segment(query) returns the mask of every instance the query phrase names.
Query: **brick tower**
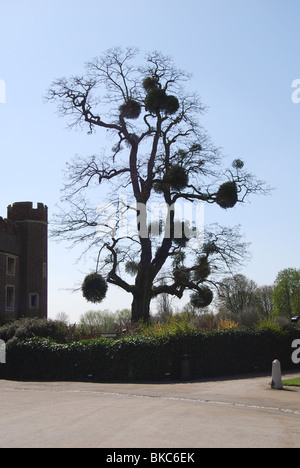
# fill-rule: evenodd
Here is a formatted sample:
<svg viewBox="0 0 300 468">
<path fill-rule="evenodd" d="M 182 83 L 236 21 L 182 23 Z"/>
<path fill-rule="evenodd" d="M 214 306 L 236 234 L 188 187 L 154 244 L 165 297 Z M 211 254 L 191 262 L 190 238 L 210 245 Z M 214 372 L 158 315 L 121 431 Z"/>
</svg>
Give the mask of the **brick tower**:
<svg viewBox="0 0 300 468">
<path fill-rule="evenodd" d="M 19 304 L 20 270 L 20 229 L 16 224 L 0 217 L 0 325 L 4 321 L 8 320 L 9 321 L 19 318 Z"/>
<path fill-rule="evenodd" d="M 47 318 L 47 278 L 48 244 L 48 210 L 46 206 L 41 203 L 37 203 L 37 208 L 33 208 L 32 202 L 18 202 L 8 207 L 7 216 L 8 222 L 12 222 L 18 228 L 20 245 L 19 250 L 19 294 L 18 307 L 19 311 L 18 315 L 24 317 L 32 317 Z"/>
</svg>

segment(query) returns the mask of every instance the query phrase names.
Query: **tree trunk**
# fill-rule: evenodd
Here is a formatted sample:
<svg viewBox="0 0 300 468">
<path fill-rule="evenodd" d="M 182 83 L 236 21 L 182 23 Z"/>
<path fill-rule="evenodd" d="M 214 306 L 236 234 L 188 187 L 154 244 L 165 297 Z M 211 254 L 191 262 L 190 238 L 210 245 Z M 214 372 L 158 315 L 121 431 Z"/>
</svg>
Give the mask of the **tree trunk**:
<svg viewBox="0 0 300 468">
<path fill-rule="evenodd" d="M 138 271 L 135 281 L 135 286 L 133 294 L 132 311 L 132 322 L 135 323 L 141 321 L 148 322 L 150 318 L 150 304 L 152 297 L 152 290 L 153 280 L 151 264 L 152 258 L 152 250 L 151 241 L 148 235 L 148 225 L 146 204 L 147 200 L 143 200 L 143 202 L 139 201 L 137 204 L 137 225 L 140 238 L 141 250 L 141 254 Z"/>
<path fill-rule="evenodd" d="M 151 289 L 145 287 L 139 294 L 135 293 L 133 297 L 132 308 L 132 323 L 143 322 L 148 322 L 150 318 L 150 305 L 152 297 L 151 293 Z"/>
</svg>

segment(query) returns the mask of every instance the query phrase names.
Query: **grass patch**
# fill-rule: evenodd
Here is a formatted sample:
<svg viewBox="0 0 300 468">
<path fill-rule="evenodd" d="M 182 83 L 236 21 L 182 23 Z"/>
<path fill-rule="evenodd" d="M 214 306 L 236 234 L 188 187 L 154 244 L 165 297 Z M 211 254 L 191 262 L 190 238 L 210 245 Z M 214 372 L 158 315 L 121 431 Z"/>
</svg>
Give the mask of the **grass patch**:
<svg viewBox="0 0 300 468">
<path fill-rule="evenodd" d="M 284 380 L 283 379 L 282 384 L 285 386 L 293 386 L 300 387 L 300 378 L 294 378 L 296 379 Z"/>
</svg>

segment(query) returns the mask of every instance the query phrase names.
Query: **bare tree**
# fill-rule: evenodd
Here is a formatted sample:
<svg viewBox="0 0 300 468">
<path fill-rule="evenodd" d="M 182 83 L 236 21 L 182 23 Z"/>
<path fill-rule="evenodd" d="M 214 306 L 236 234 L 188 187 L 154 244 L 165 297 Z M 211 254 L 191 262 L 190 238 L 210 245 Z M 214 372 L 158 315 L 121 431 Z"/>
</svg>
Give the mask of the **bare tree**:
<svg viewBox="0 0 300 468">
<path fill-rule="evenodd" d="M 256 307 L 257 284 L 253 281 L 240 274 L 237 274 L 231 277 L 225 278 L 220 282 L 218 293 L 219 307 L 220 311 L 237 317 L 243 314 L 244 311 L 252 307 Z"/>
<path fill-rule="evenodd" d="M 259 287 L 256 294 L 257 308 L 258 306 L 259 315 L 263 318 L 267 318 L 271 317 L 274 310 L 274 304 L 273 300 L 274 290 L 274 285 L 266 285 Z"/>
<path fill-rule="evenodd" d="M 173 313 L 172 311 L 170 295 L 166 293 L 161 293 L 157 298 L 157 312 L 155 316 L 155 319 L 160 322 L 166 322 L 171 318 Z"/>
<path fill-rule="evenodd" d="M 82 126 L 91 134 L 99 130 L 106 130 L 111 140 L 112 149 L 101 156 L 77 157 L 68 165 L 64 199 L 66 206 L 57 217 L 58 223 L 54 234 L 98 251 L 97 274 L 102 277 L 97 283 L 95 275 L 86 280 L 86 287 L 102 289 L 100 294 L 85 295 L 95 301 L 105 295 L 106 288 L 101 281 L 116 285 L 133 295 L 132 321 L 148 320 L 151 300 L 164 293 L 181 298 L 186 290 L 192 291 L 192 301 L 199 307 L 208 305 L 213 297 L 208 279 L 217 263 L 229 266 L 243 258 L 245 247 L 236 231 L 215 226 L 213 230 L 205 233 L 203 242 L 201 228 L 192 220 L 183 220 L 179 215 L 182 205 L 217 204 L 225 210 L 243 201 L 248 194 L 265 192 L 265 186 L 245 170 L 243 162 L 237 158 L 229 169 L 224 168 L 222 155 L 199 124 L 199 118 L 205 109 L 196 93 L 187 92 L 184 86 L 190 76 L 175 67 L 172 60 L 158 52 L 148 53 L 143 66 L 137 62 L 138 50 L 114 48 L 85 65 L 85 75 L 55 80 L 47 94 L 48 100 L 57 101 L 60 114 L 68 119 L 69 127 Z M 97 209 L 87 198 L 88 193 L 107 184 L 107 204 Z M 155 202 L 167 208 L 161 216 L 151 220 L 151 208 Z M 136 231 L 124 229 L 124 223 L 130 216 L 134 218 Z"/>
</svg>

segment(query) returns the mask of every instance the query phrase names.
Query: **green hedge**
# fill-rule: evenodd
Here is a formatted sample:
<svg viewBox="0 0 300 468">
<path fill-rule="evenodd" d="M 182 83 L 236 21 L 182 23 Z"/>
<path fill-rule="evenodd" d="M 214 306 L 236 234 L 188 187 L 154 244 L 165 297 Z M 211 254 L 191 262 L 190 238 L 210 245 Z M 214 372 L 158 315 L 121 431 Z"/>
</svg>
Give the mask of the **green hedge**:
<svg viewBox="0 0 300 468">
<path fill-rule="evenodd" d="M 190 373 L 191 379 L 195 379 L 264 371 L 270 371 L 273 359 L 280 359 L 283 371 L 298 368 L 291 360 L 293 340 L 300 338 L 300 330 L 290 329 L 285 331 L 241 329 L 207 332 L 188 329 L 170 332 L 156 336 L 134 336 L 116 340 L 100 339 L 59 344 L 45 338 L 33 338 L 22 341 L 12 340 L 7 347 L 7 364 L 0 364 L 0 378 L 5 379 L 80 381 L 88 379 L 98 382 L 159 381 L 163 381 L 168 373 L 173 381 L 182 377 L 182 355 L 189 355 Z"/>
</svg>

